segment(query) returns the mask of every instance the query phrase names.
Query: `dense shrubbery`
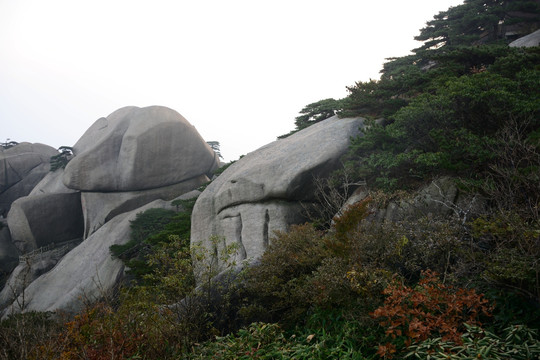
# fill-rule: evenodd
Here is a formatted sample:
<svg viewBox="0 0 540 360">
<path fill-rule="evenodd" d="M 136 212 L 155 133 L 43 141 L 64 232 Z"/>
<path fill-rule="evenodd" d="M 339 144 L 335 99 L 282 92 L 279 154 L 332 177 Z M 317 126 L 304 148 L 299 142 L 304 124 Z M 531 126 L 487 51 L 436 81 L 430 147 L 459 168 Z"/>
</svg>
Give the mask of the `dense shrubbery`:
<svg viewBox="0 0 540 360">
<path fill-rule="evenodd" d="M 139 215 L 132 224 L 132 238 L 128 244 L 111 248 L 112 254 L 127 263 L 133 281 L 122 288 L 117 298 L 91 305 L 63 327 L 47 314 L 15 315 L 0 323 L 0 358 L 38 359 L 219 359 L 362 359 L 399 358 L 468 359 L 472 358 L 531 359 L 539 357 L 540 341 L 536 330 L 540 325 L 540 125 L 539 121 L 540 47 L 521 49 L 506 46 L 497 29 L 518 20 L 532 29 L 540 23 L 537 1 L 466 0 L 464 4 L 437 15 L 417 37 L 425 43 L 408 56 L 389 60 L 378 81 L 359 82 L 348 88 L 349 96 L 341 100 L 327 99 L 308 105 L 295 120 L 296 131 L 336 114 L 366 116 L 370 121 L 364 135 L 353 141 L 344 171 L 317 185 L 323 209 L 306 209 L 314 222 L 293 227 L 286 233 L 277 233 L 260 261 L 238 275 L 214 277 L 220 271 L 211 260 L 205 268 L 195 269 L 203 284 L 196 290 L 192 260 L 216 255 L 214 250 L 189 245 L 190 217 L 193 202 L 176 203 L 178 212 L 154 209 Z M 461 192 L 481 197 L 486 211 L 455 217 L 424 216 L 391 223 L 375 220 L 375 209 L 397 196 L 443 174 L 456 178 Z M 372 195 L 345 210 L 340 210 L 351 184 L 366 184 Z M 228 258 L 236 249 L 224 248 L 221 255 Z M 223 239 L 214 238 L 216 249 Z"/>
<path fill-rule="evenodd" d="M 540 344 L 537 331 L 521 325 L 512 326 L 504 329 L 500 336 L 493 333 L 471 325 L 465 324 L 467 332 L 462 335 L 460 345 L 453 342 L 444 341 L 442 338 L 431 338 L 409 348 L 410 352 L 405 357 L 410 358 L 425 359 L 429 358 L 434 360 L 459 359 L 470 359 L 519 360 L 528 360 L 540 357 Z"/>
<path fill-rule="evenodd" d="M 505 339 L 505 328 L 514 324 L 527 324 L 535 329 L 540 322 L 535 283 L 535 242 L 537 238 L 534 224 L 510 223 L 511 218 L 479 217 L 465 224 L 458 218 L 423 218 L 405 222 L 391 223 L 370 221 L 374 207 L 387 200 L 388 194 L 375 194 L 350 207 L 335 219 L 330 231 L 320 231 L 311 224 L 293 226 L 288 233 L 278 233 L 258 264 L 247 269 L 236 284 L 221 294 L 222 304 L 211 303 L 211 289 L 217 285 L 209 273 L 207 286 L 193 293 L 193 271 L 187 245 L 178 235 L 169 235 L 166 242 L 157 243 L 143 258 L 149 270 L 136 284 L 125 288 L 116 301 L 95 304 L 66 324 L 62 331 L 56 322 L 39 323 L 27 322 L 24 333 L 28 340 L 34 339 L 34 327 L 46 327 L 40 333 L 39 348 L 26 349 L 28 358 L 52 358 L 73 359 L 81 357 L 89 359 L 122 358 L 162 359 L 191 358 L 288 358 L 325 359 L 329 358 L 372 359 L 420 355 L 435 348 L 456 358 L 474 351 L 484 351 L 492 339 Z M 3 324 L 1 337 L 10 342 L 10 351 L 20 350 L 20 328 L 13 326 L 16 316 Z M 501 340 L 488 351 L 501 355 L 503 351 L 526 351 L 514 340 Z M 539 343 L 536 333 L 526 331 L 528 346 L 534 355 Z M 485 335 L 481 342 L 473 342 L 470 325 L 481 325 L 477 332 Z M 530 256 L 518 255 L 503 263 L 501 255 L 519 249 Z M 209 253 L 202 249 L 193 256 L 206 257 Z M 509 288 L 519 291 L 510 294 Z"/>
<path fill-rule="evenodd" d="M 401 108 L 392 116 L 390 124 L 384 125 L 373 123 L 363 137 L 357 139 L 353 144 L 349 159 L 357 164 L 359 175 L 367 180 L 370 185 L 389 190 L 414 186 L 430 177 L 445 174 L 451 174 L 476 180 L 485 178 L 491 167 L 507 154 L 502 154 L 492 151 L 504 144 L 503 134 L 507 131 L 507 127 L 517 123 L 524 125 L 522 130 L 523 134 L 530 134 L 537 129 L 538 107 L 540 100 L 536 89 L 540 86 L 540 71 L 523 70 L 517 77 L 522 77 L 524 81 L 508 79 L 488 71 L 459 77 L 446 78 L 430 92 L 419 95 L 410 101 L 408 105 Z"/>
<path fill-rule="evenodd" d="M 34 359 L 40 359 L 38 345 L 55 340 L 62 328 L 61 323 L 53 318 L 53 314 L 49 313 L 41 313 L 29 312 L 29 313 L 13 315 L 5 320 L 0 321 L 0 359 L 17 359 L 21 360 Z"/>
</svg>

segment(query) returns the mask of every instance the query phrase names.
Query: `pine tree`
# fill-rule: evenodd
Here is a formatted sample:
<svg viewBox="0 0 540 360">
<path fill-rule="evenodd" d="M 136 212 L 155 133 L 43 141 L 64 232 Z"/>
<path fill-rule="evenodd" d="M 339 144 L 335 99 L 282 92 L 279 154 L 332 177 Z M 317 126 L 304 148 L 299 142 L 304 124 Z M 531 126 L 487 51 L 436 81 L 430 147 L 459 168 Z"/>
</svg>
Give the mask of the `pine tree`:
<svg viewBox="0 0 540 360">
<path fill-rule="evenodd" d="M 427 22 L 427 26 L 420 30 L 420 34 L 414 39 L 425 42 L 422 46 L 414 50 L 417 54 L 426 50 L 432 50 L 444 47 L 450 48 L 489 43 L 499 40 L 507 40 L 508 27 L 519 24 L 528 26 L 521 26 L 522 36 L 540 25 L 540 2 L 536 0 L 465 0 L 464 4 L 453 7 L 434 16 L 433 20 Z"/>
</svg>

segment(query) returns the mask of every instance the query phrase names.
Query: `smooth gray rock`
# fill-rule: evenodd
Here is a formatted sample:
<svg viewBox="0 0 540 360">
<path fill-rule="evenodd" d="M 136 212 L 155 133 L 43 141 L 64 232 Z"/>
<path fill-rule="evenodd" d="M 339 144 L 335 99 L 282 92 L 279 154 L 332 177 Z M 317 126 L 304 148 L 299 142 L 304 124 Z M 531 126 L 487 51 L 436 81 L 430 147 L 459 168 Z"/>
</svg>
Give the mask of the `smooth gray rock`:
<svg viewBox="0 0 540 360">
<path fill-rule="evenodd" d="M 168 108 L 159 106 L 152 106 L 143 108 L 133 107 L 121 108 L 107 117 L 97 120 L 74 146 L 75 157 L 67 164 L 63 179 L 65 185 L 69 188 L 78 190 L 103 192 L 136 191 L 157 188 L 180 183 L 202 175 L 210 175 L 219 165 L 218 157 L 201 137 L 193 126 L 177 112 Z"/>
<path fill-rule="evenodd" d="M 24 257 L 22 261 L 16 260 L 16 266 L 11 273 L 4 287 L 0 292 L 0 311 L 18 299 L 17 308 L 25 308 L 26 297 L 23 293 L 24 289 L 37 278 L 51 269 L 57 264 L 60 259 L 74 247 L 76 243 L 71 243 L 43 252 L 37 252 L 31 255 Z"/>
<path fill-rule="evenodd" d="M 532 33 L 517 39 L 509 44 L 510 47 L 532 47 L 539 46 L 540 44 L 540 29 Z"/>
<path fill-rule="evenodd" d="M 201 186 L 201 185 L 210 181 L 206 175 L 199 176 L 177 184 L 148 190 L 128 192 L 114 192 L 110 193 L 94 192 L 82 192 L 81 196 L 84 218 L 84 238 L 88 237 L 96 231 L 108 221 L 114 217 L 122 213 L 127 212 L 142 206 L 156 199 L 169 200 L 176 198 L 179 194 L 183 194 Z"/>
<path fill-rule="evenodd" d="M 63 177 L 64 169 L 57 169 L 56 171 L 52 172 L 49 171 L 46 175 L 33 189 L 28 196 L 39 195 L 43 194 L 56 193 L 74 193 L 78 191 L 71 189 L 66 187 L 63 183 Z"/>
<path fill-rule="evenodd" d="M 291 202 L 280 200 L 272 200 L 267 202 L 257 203 L 245 203 L 226 208 L 214 219 L 216 232 L 223 237 L 226 246 L 233 244 L 238 247 L 238 251 L 234 260 L 237 264 L 246 259 L 257 259 L 263 254 L 276 231 L 284 231 L 288 228 L 290 224 L 296 224 L 305 221 L 305 217 L 302 214 L 302 205 L 298 202 Z"/>
<path fill-rule="evenodd" d="M 59 243 L 82 237 L 84 228 L 80 196 L 80 193 L 51 193 L 24 197 L 17 200 L 13 203 L 7 219 L 13 242 L 22 254 L 47 245 L 53 243 Z"/>
<path fill-rule="evenodd" d="M 7 149 L 0 148 L 0 216 L 5 216 L 9 210 L 13 201 L 21 197 L 28 195 L 33 189 L 49 171 L 50 167 L 50 160 L 51 156 L 57 155 L 58 151 L 52 147 L 38 143 L 34 144 L 24 142 Z"/>
<path fill-rule="evenodd" d="M 275 230 L 286 231 L 289 225 L 299 223 L 305 220 L 301 215 L 301 202 L 313 202 L 315 188 L 313 181 L 315 177 L 325 177 L 335 170 L 341 167 L 340 158 L 347 152 L 350 138 L 358 135 L 363 124 L 363 118 L 340 119 L 332 117 L 285 138 L 269 144 L 245 156 L 229 167 L 206 188 L 196 202 L 192 217 L 191 239 L 192 245 L 199 244 L 205 247 L 213 247 L 211 239 L 216 236 L 225 238 L 224 243 L 238 243 L 239 250 L 236 259 L 252 261 L 263 253 Z"/>
<path fill-rule="evenodd" d="M 123 275 L 124 269 L 123 262 L 111 256 L 109 247 L 114 244 L 125 244 L 130 238 L 130 222 L 135 219 L 137 214 L 151 208 L 159 208 L 174 209 L 169 201 L 157 200 L 142 207 L 120 215 L 112 219 L 62 258 L 55 267 L 32 282 L 25 290 L 25 309 L 19 309 L 18 305 L 21 301 L 15 301 L 4 311 L 4 315 L 15 312 L 26 311 L 55 311 L 59 310 L 74 314 L 83 308 L 85 301 L 93 301 L 111 292 L 118 284 Z"/>
</svg>

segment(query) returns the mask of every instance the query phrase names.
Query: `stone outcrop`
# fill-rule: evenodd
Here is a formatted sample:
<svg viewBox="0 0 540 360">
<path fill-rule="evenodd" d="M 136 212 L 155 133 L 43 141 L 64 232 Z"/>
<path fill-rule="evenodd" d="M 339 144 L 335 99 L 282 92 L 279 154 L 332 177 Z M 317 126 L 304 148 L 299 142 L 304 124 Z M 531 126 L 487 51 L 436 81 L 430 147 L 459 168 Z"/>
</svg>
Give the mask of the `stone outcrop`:
<svg viewBox="0 0 540 360">
<path fill-rule="evenodd" d="M 54 193 L 37 195 L 24 197 L 17 200 L 13 203 L 7 219 L 9 229 L 12 237 L 12 241 L 22 254 L 48 245 L 52 243 L 60 243 L 83 237 L 83 220 L 81 202 L 79 193 L 74 193 Z"/>
<path fill-rule="evenodd" d="M 157 200 L 142 207 L 115 217 L 63 257 L 53 269 L 34 280 L 24 291 L 25 305 L 24 311 L 54 311 L 59 309 L 71 313 L 75 313 L 82 309 L 85 300 L 95 300 L 108 293 L 116 287 L 123 274 L 124 268 L 122 261 L 111 256 L 109 249 L 110 245 L 126 243 L 129 239 L 130 229 L 130 221 L 135 220 L 136 214 L 151 208 L 159 208 L 174 209 L 169 201 Z M 18 306 L 22 299 L 15 301 L 4 311 L 3 315 L 22 311 Z"/>
<path fill-rule="evenodd" d="M 517 39 L 509 44 L 510 47 L 532 47 L 539 46 L 540 44 L 540 29 L 528 35 L 527 35 Z"/>
<path fill-rule="evenodd" d="M 177 112 L 168 108 L 159 106 L 152 106 L 147 108 L 129 107 L 121 108 L 105 118 L 98 119 L 85 133 L 73 147 L 74 158 L 66 166 L 63 176 L 63 182 L 67 188 L 81 191 L 84 220 L 84 237 L 88 237 L 116 215 L 130 211 L 156 199 L 170 200 L 182 194 L 197 188 L 210 180 L 208 176 L 219 166 L 219 158 L 201 137 L 193 126 Z"/>
<path fill-rule="evenodd" d="M 361 118 L 340 119 L 332 117 L 288 137 L 269 144 L 245 156 L 232 165 L 207 187 L 198 199 L 193 210 L 191 234 L 192 243 L 211 247 L 211 238 L 216 236 L 224 238 L 226 244 L 236 243 L 239 249 L 236 260 L 255 259 L 263 253 L 276 230 L 286 231 L 289 225 L 299 223 L 305 220 L 302 214 L 302 202 L 313 202 L 315 187 L 313 181 L 315 177 L 326 177 L 333 171 L 341 167 L 340 158 L 348 149 L 350 138 L 358 135 L 363 123 Z"/>
<path fill-rule="evenodd" d="M 128 107 L 117 110 L 108 117 L 97 120 L 73 147 L 73 157 L 64 169 L 48 172 L 29 194 L 14 202 L 7 218 L 12 244 L 16 245 L 17 266 L 8 280 L 8 286 L 0 294 L 0 308 L 9 305 L 4 314 L 26 310 L 47 311 L 60 310 L 74 312 L 82 308 L 81 298 L 95 299 L 115 288 L 123 274 L 123 262 L 110 256 L 109 246 L 127 242 L 130 237 L 130 222 L 140 212 L 152 207 L 173 208 L 170 201 L 182 195 L 194 197 L 193 190 L 209 181 L 208 175 L 219 166 L 218 157 L 192 126 L 178 113 L 165 107 L 154 106 L 146 108 Z M 24 298 L 24 309 L 19 308 Z"/>
<path fill-rule="evenodd" d="M 157 199 L 166 200 L 171 200 L 175 198 L 180 194 L 186 193 L 209 181 L 207 175 L 201 175 L 189 180 L 176 184 L 159 188 L 140 191 L 103 193 L 101 192 L 82 192 L 82 203 L 84 215 L 84 238 L 88 237 L 107 222 L 118 215 L 135 209 Z"/>
<path fill-rule="evenodd" d="M 46 250 L 40 249 L 39 251 L 31 252 L 24 256 L 18 257 L 14 268 L 9 277 L 5 286 L 0 292 L 0 310 L 13 303 L 18 297 L 17 308 L 24 308 L 26 299 L 23 292 L 27 286 L 40 276 L 53 268 L 63 256 L 71 250 L 77 243 L 73 242 L 56 247 Z"/>
<path fill-rule="evenodd" d="M 51 156 L 57 155 L 58 151 L 52 147 L 38 143 L 34 144 L 24 142 L 7 149 L 0 148 L 0 216 L 5 216 L 9 210 L 13 201 L 23 196 L 27 196 L 41 179 L 48 174 L 50 167 L 50 160 Z"/>
<path fill-rule="evenodd" d="M 55 193 L 74 193 L 79 191 L 70 189 L 65 186 L 62 181 L 63 177 L 64 170 L 60 168 L 52 172 L 48 172 L 46 176 L 34 187 L 28 196 Z"/>
<path fill-rule="evenodd" d="M 218 157 L 204 141 L 193 126 L 177 112 L 168 108 L 159 106 L 152 106 L 147 108 L 129 107 L 121 108 L 105 118 L 101 118 L 92 125 L 73 148 L 75 156 L 66 166 L 63 181 L 68 188 L 84 191 L 103 192 L 138 191 L 158 188 L 180 183 L 201 175 L 210 175 L 219 165 Z"/>
<path fill-rule="evenodd" d="M 448 177 L 441 177 L 430 182 L 412 194 L 414 196 L 392 200 L 382 206 L 376 207 L 372 207 L 371 215 L 368 216 L 367 221 L 384 222 L 396 222 L 425 217 L 441 217 L 456 216 L 464 222 L 473 214 L 479 214 L 484 212 L 485 204 L 483 199 L 473 196 L 466 196 L 460 193 L 456 184 L 455 179 Z M 369 191 L 362 187 L 357 189 L 349 198 L 339 213 L 344 213 L 349 206 L 364 200 L 369 197 Z"/>
</svg>

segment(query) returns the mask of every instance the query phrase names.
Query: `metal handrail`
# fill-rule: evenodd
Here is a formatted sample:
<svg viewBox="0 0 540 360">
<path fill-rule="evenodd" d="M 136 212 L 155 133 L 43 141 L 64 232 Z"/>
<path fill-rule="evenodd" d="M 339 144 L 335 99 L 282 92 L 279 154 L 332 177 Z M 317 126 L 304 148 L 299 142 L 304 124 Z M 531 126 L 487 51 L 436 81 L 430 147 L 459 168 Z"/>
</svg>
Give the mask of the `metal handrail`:
<svg viewBox="0 0 540 360">
<path fill-rule="evenodd" d="M 45 252 L 53 251 L 59 253 L 68 249 L 70 245 L 74 243 L 81 242 L 80 238 L 75 239 L 59 243 L 51 243 L 47 245 L 23 254 L 19 256 L 19 263 L 24 263 L 31 259 L 41 258 Z"/>
</svg>

